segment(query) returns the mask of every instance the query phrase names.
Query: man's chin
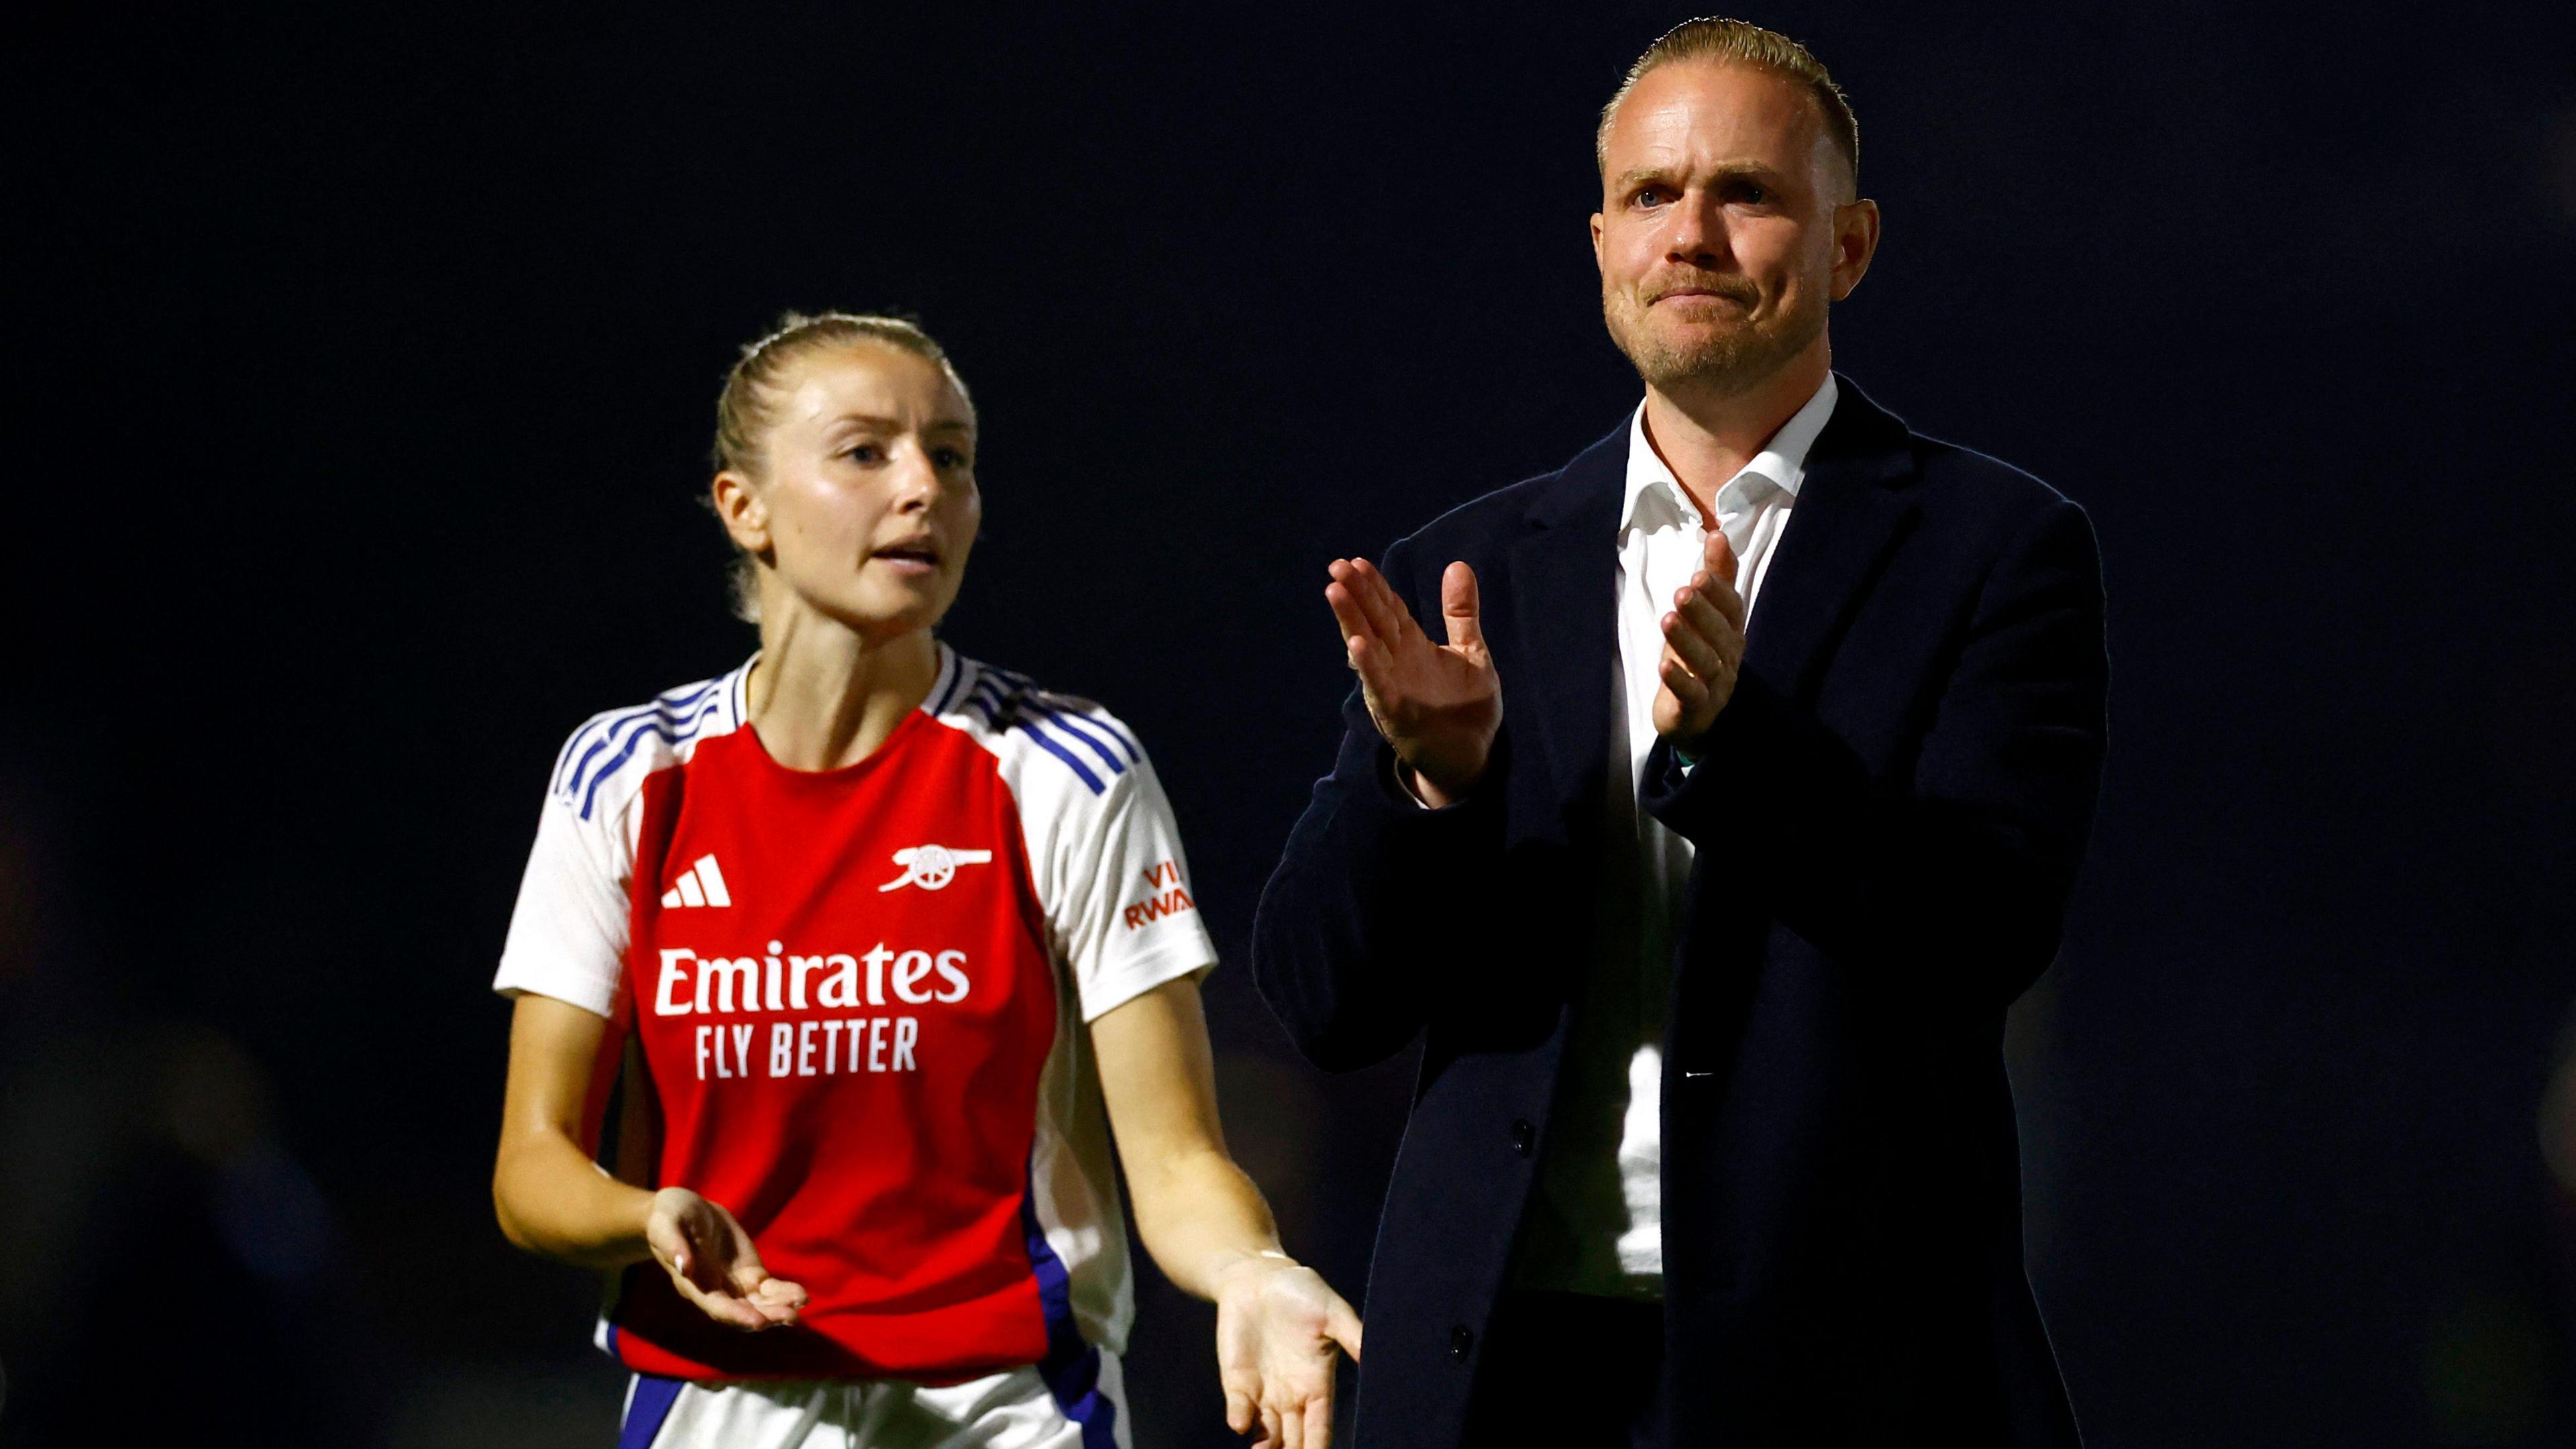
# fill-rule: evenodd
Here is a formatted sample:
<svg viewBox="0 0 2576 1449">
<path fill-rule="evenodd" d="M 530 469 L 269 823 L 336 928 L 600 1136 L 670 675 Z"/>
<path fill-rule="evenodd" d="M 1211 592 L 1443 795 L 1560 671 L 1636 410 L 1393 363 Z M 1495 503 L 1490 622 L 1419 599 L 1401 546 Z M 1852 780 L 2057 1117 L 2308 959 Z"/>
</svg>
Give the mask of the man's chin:
<svg viewBox="0 0 2576 1449">
<path fill-rule="evenodd" d="M 1746 353 L 1750 329 L 1738 322 L 1732 325 L 1698 325 L 1671 317 L 1649 317 L 1635 319 L 1628 327 L 1613 327 L 1614 340 L 1647 381 L 1677 380 L 1728 370 Z"/>
<path fill-rule="evenodd" d="M 1699 369 L 1723 369 L 1743 358 L 1761 351 L 1763 339 L 1747 326 L 1674 329 L 1660 340 L 1659 353 Z"/>
<path fill-rule="evenodd" d="M 1748 374 L 1761 372 L 1750 350 L 1734 338 L 1693 347 L 1651 347 L 1629 353 L 1643 381 L 1659 388 L 1687 386 L 1702 390 L 1731 391 L 1759 379 Z"/>
<path fill-rule="evenodd" d="M 1662 391 L 1685 389 L 1705 395 L 1730 396 L 1753 390 L 1785 366 L 1801 348 L 1767 330 L 1740 322 L 1726 327 L 1647 325 L 1615 337 L 1645 383 Z"/>
</svg>

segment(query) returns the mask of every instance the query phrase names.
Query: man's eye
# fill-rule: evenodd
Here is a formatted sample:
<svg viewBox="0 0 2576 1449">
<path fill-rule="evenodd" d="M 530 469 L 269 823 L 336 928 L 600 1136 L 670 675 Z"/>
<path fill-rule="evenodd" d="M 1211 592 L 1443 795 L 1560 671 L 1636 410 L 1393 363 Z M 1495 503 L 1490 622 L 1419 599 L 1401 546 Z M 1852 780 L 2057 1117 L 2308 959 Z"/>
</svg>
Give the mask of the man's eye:
<svg viewBox="0 0 2576 1449">
<path fill-rule="evenodd" d="M 1648 207 L 1659 205 L 1667 199 L 1662 192 L 1652 189 L 1640 191 L 1635 198 L 1635 204 L 1642 207 Z"/>
</svg>

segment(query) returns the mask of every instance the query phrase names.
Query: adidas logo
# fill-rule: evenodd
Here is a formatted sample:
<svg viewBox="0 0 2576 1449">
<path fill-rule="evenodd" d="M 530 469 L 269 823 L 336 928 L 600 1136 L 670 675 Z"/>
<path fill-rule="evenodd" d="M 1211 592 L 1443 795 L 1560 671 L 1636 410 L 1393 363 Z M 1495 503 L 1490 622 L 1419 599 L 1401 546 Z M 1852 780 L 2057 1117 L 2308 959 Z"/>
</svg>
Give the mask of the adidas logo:
<svg viewBox="0 0 2576 1449">
<path fill-rule="evenodd" d="M 681 873 L 672 887 L 661 896 L 663 907 L 729 907 L 732 901 L 715 857 L 709 854 L 700 857 L 691 867 Z"/>
</svg>

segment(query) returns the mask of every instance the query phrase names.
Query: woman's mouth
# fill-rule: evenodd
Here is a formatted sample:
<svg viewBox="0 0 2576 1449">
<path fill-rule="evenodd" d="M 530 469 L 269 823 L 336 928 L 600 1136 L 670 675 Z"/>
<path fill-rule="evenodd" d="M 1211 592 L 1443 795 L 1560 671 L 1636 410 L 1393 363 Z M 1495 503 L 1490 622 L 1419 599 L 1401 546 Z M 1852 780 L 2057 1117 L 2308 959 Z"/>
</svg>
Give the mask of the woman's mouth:
<svg viewBox="0 0 2576 1449">
<path fill-rule="evenodd" d="M 871 559 L 886 564 L 899 573 L 910 576 L 924 576 L 935 574 L 939 566 L 939 554 L 935 544 L 927 540 L 914 540 L 882 547 L 872 552 Z"/>
</svg>

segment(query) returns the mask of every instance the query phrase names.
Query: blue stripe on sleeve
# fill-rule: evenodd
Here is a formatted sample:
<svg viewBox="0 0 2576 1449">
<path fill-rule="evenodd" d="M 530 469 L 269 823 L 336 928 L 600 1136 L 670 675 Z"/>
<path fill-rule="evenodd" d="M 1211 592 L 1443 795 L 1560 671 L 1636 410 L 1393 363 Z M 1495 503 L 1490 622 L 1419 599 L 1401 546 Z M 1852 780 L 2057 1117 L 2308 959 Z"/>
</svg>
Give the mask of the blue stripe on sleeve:
<svg viewBox="0 0 2576 1449">
<path fill-rule="evenodd" d="M 614 743 L 619 732 L 650 719 L 675 721 L 695 710 L 703 711 L 700 706 L 717 688 L 721 681 L 709 681 L 680 700 L 662 696 L 649 704 L 613 714 L 584 728 L 583 734 L 594 726 L 602 726 L 601 736 L 558 781 L 558 786 L 569 794 L 581 791 L 585 771 L 592 760 Z M 570 756 L 571 748 L 568 744 L 565 755 Z M 577 733 L 575 743 L 582 735 Z"/>
<path fill-rule="evenodd" d="M 1127 765 L 1112 748 L 1081 727 L 1081 723 L 1065 714 L 1047 708 L 1031 699 L 1026 706 L 1043 719 L 1051 723 L 1066 736 L 1082 744 L 1098 757 L 1113 776 L 1124 772 Z"/>
<path fill-rule="evenodd" d="M 1121 725 L 1106 716 L 1084 716 L 1084 722 L 1110 735 L 1127 751 L 1133 760 L 1142 761 L 1144 753 L 1141 744 Z"/>
<path fill-rule="evenodd" d="M 603 783 L 623 766 L 641 741 L 649 735 L 658 737 L 674 748 L 695 738 L 706 721 L 721 710 L 721 700 L 709 703 L 695 719 L 675 728 L 666 728 L 661 722 L 649 722 L 629 735 L 624 747 L 595 774 L 591 776 L 580 807 L 580 817 L 586 820 L 591 816 L 597 793 Z"/>
<path fill-rule="evenodd" d="M 1029 720 L 1015 720 L 1014 725 L 1027 733 L 1032 740 L 1065 763 L 1095 795 L 1104 793 L 1106 787 L 1101 780 L 1072 753 L 1047 735 Z"/>
<path fill-rule="evenodd" d="M 1119 728 L 1103 718 L 1067 710 L 1064 715 L 1066 723 L 1106 736 L 1121 750 L 1126 753 L 1130 762 L 1142 761 L 1141 748 Z"/>
</svg>

